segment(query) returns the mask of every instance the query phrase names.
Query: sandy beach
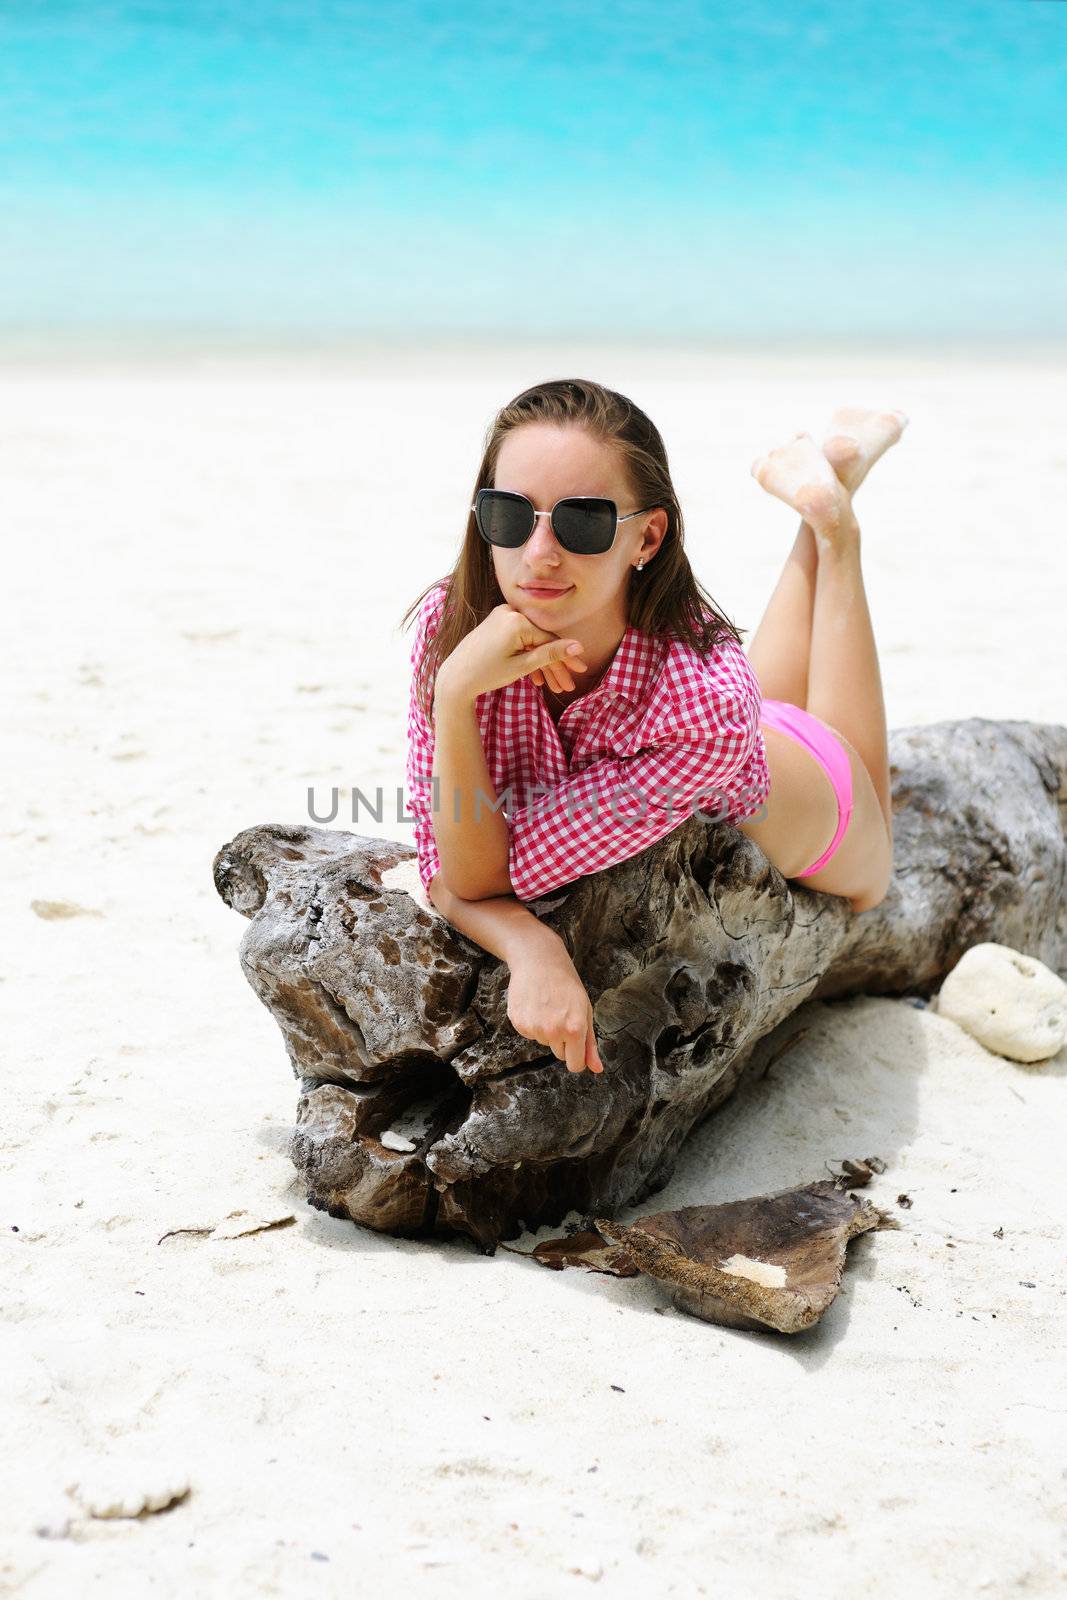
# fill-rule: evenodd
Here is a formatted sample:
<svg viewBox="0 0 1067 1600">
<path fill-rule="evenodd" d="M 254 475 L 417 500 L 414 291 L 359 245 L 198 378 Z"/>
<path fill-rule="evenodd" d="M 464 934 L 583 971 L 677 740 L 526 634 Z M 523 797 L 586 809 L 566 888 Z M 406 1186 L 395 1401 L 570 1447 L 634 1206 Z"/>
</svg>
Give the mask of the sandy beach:
<svg viewBox="0 0 1067 1600">
<path fill-rule="evenodd" d="M 902 407 L 911 426 L 855 499 L 891 728 L 964 717 L 1067 722 L 1063 642 L 1066 357 L 851 351 L 837 354 L 470 346 L 401 352 L 10 355 L 0 365 L 6 544 L 3 983 L 5 1011 L 3 1431 L 11 1476 L 0 1517 L 0 1595 L 294 1595 L 401 1589 L 419 1596 L 619 1594 L 866 1595 L 1054 1595 L 1067 1582 L 1062 1141 L 1066 1056 L 1027 1068 L 988 1053 L 950 1022 L 905 998 L 807 1004 L 788 1024 L 806 1038 L 692 1136 L 670 1187 L 631 1213 L 740 1198 L 819 1178 L 844 1157 L 880 1155 L 887 1169 L 863 1192 L 901 1224 L 854 1240 L 840 1296 L 817 1327 L 794 1338 L 721 1330 L 678 1313 L 652 1282 L 548 1271 L 511 1253 L 381 1236 L 309 1209 L 285 1151 L 298 1094 L 279 1031 L 242 976 L 236 952 L 245 924 L 217 898 L 210 871 L 216 849 L 253 823 L 304 822 L 340 788 L 339 827 L 411 841 L 393 800 L 403 772 L 410 636 L 398 622 L 418 592 L 453 565 L 488 422 L 499 404 L 544 377 L 591 376 L 632 396 L 662 429 L 685 512 L 688 553 L 703 584 L 750 639 L 796 530 L 796 517 L 750 478 L 754 455 L 844 403 Z M 133 1520 L 86 1516 L 67 1486 L 116 1482 L 134 1497 L 171 1478 L 191 1488 L 171 1509 Z M 383 821 L 345 811 L 353 788 L 387 797 Z"/>
</svg>

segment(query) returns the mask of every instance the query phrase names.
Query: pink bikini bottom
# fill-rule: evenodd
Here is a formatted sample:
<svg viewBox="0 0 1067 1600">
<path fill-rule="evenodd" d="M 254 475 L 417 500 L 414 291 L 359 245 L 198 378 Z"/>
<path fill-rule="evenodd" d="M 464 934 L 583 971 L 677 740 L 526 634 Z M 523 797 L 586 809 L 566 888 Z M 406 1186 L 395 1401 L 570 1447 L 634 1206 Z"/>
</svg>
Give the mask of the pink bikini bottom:
<svg viewBox="0 0 1067 1600">
<path fill-rule="evenodd" d="M 850 760 L 847 752 L 837 738 L 827 730 L 819 720 L 805 710 L 787 702 L 763 698 L 761 712 L 761 723 L 792 738 L 810 752 L 827 773 L 837 798 L 838 808 L 838 825 L 828 847 L 811 866 L 794 876 L 806 877 L 820 870 L 832 857 L 845 834 L 853 810 L 853 793 Z"/>
</svg>

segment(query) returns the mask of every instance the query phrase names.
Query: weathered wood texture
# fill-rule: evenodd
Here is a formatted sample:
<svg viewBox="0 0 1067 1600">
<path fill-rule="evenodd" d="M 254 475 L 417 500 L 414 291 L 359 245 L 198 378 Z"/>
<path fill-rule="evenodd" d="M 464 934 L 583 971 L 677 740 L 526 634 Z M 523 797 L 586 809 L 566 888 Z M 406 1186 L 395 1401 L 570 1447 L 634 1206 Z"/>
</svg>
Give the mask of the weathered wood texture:
<svg viewBox="0 0 1067 1600">
<path fill-rule="evenodd" d="M 839 1292 L 849 1240 L 864 1232 L 899 1225 L 892 1215 L 849 1193 L 839 1178 L 711 1206 L 692 1206 L 635 1218 L 628 1225 L 600 1217 L 590 1229 L 538 1243 L 532 1251 L 517 1250 L 553 1270 L 579 1266 L 600 1274 L 631 1277 L 643 1272 L 663 1283 L 676 1307 L 708 1322 L 751 1331 L 801 1332 L 815 1325 Z"/>
<path fill-rule="evenodd" d="M 597 1219 L 600 1236 L 615 1243 L 638 1268 L 670 1288 L 674 1305 L 706 1321 L 750 1331 L 802 1332 L 816 1323 L 835 1299 L 840 1288 L 848 1242 L 857 1235 L 893 1222 L 870 1202 L 843 1192 L 833 1181 L 823 1180 L 804 1186 L 709 1207 L 694 1206 L 641 1217 L 624 1226 L 611 1219 Z"/>
<path fill-rule="evenodd" d="M 930 995 L 970 945 L 991 939 L 1033 955 L 1062 974 L 1067 956 L 1064 812 L 1067 727 L 971 719 L 892 732 L 895 868 L 890 894 L 876 909 L 856 916 L 845 901 L 787 882 L 753 843 L 731 827 L 695 815 L 641 855 L 531 905 L 562 936 L 590 995 L 605 1072 L 573 1074 L 543 1045 L 518 1035 L 506 1019 L 508 968 L 401 890 L 382 887 L 381 873 L 413 854 L 409 845 L 320 828 L 269 824 L 244 831 L 217 853 L 212 870 L 220 896 L 250 920 L 239 949 L 247 979 L 279 1023 L 301 1090 L 291 1151 L 313 1206 L 398 1234 L 466 1234 L 487 1252 L 525 1226 L 557 1223 L 571 1210 L 604 1216 L 645 1199 L 666 1184 L 688 1132 L 736 1089 L 757 1043 L 805 1000 L 861 993 Z"/>
</svg>

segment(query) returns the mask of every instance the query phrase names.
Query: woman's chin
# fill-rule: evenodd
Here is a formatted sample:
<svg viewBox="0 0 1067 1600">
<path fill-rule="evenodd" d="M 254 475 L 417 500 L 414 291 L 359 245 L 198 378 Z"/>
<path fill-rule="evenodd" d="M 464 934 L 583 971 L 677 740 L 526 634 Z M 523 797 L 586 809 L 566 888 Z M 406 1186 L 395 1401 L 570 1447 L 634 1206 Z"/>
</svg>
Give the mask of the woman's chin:
<svg viewBox="0 0 1067 1600">
<path fill-rule="evenodd" d="M 558 611 L 566 604 L 573 600 L 574 591 L 572 587 L 554 596 L 547 594 L 537 594 L 529 591 L 519 590 L 517 599 L 513 603 L 516 609 L 525 611 L 531 609 L 541 609 L 554 612 Z"/>
</svg>

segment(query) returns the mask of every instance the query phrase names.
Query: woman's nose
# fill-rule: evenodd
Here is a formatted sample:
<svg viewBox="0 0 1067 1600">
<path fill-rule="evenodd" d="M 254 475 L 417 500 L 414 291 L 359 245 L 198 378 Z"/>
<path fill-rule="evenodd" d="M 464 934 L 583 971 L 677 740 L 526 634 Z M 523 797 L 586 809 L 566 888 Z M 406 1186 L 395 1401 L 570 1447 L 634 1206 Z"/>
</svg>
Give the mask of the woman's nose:
<svg viewBox="0 0 1067 1600">
<path fill-rule="evenodd" d="M 551 513 L 537 513 L 533 530 L 528 541 L 528 546 L 534 555 L 542 557 L 547 554 L 556 554 L 560 547 L 551 524 Z"/>
</svg>

